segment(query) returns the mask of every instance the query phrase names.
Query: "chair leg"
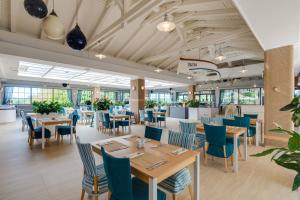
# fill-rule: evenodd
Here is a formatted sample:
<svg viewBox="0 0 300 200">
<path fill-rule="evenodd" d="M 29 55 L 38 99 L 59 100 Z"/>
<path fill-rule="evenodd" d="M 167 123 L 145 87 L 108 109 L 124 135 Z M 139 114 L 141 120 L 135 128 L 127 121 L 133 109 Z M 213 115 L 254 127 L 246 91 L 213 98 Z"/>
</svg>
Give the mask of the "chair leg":
<svg viewBox="0 0 300 200">
<path fill-rule="evenodd" d="M 189 184 L 188 187 L 191 199 L 194 199 L 193 192 L 192 184 Z"/>
<path fill-rule="evenodd" d="M 238 147 L 238 152 L 240 158 L 242 156 L 241 152 L 240 147 Z"/>
<path fill-rule="evenodd" d="M 109 190 L 107 193 L 107 199 L 110 200 L 111 196 L 111 192 Z"/>
<path fill-rule="evenodd" d="M 203 149 L 204 161 L 206 158 L 206 144 L 205 146 L 204 144 Z"/>
<path fill-rule="evenodd" d="M 93 185 L 94 186 L 95 200 L 98 200 L 98 177 L 96 176 L 94 176 Z"/>
<path fill-rule="evenodd" d="M 174 192 L 172 195 L 172 199 L 175 200 L 177 200 L 178 199 L 176 194 Z"/>
<path fill-rule="evenodd" d="M 233 166 L 234 157 L 232 155 L 231 158 L 231 165 Z"/>
<path fill-rule="evenodd" d="M 81 200 L 83 200 L 84 199 L 85 191 L 86 190 L 82 189 L 81 194 Z"/>
<path fill-rule="evenodd" d="M 223 146 L 224 154 L 224 159 L 225 171 L 228 172 L 227 158 L 226 155 L 226 146 Z"/>
</svg>

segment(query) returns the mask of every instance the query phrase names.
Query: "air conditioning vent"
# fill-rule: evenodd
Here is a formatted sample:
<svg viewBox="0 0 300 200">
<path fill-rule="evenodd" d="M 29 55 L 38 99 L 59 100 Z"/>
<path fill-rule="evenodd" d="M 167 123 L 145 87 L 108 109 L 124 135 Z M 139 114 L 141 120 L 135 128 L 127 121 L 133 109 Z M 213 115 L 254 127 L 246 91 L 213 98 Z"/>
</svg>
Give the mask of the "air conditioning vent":
<svg viewBox="0 0 300 200">
<path fill-rule="evenodd" d="M 205 75 L 208 77 L 215 76 L 219 75 L 215 72 L 212 72 Z"/>
</svg>

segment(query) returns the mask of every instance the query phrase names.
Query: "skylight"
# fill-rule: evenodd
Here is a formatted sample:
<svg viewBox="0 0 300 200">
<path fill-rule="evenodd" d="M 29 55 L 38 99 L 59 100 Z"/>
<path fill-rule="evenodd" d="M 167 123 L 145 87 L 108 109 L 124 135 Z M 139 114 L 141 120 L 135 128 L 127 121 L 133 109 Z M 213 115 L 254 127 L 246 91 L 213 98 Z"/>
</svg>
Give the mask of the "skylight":
<svg viewBox="0 0 300 200">
<path fill-rule="evenodd" d="M 70 81 L 88 84 L 90 85 L 95 84 L 105 86 L 110 86 L 123 87 L 130 88 L 130 83 L 131 77 L 123 75 L 119 75 L 93 71 L 80 69 L 63 67 L 47 65 L 20 61 L 18 69 L 18 76 L 22 76 L 39 78 L 52 79 L 66 81 L 70 82 Z M 151 79 L 150 80 L 146 79 L 145 82 L 145 88 L 164 88 L 180 86 L 179 84 L 171 82 L 155 80 Z"/>
</svg>

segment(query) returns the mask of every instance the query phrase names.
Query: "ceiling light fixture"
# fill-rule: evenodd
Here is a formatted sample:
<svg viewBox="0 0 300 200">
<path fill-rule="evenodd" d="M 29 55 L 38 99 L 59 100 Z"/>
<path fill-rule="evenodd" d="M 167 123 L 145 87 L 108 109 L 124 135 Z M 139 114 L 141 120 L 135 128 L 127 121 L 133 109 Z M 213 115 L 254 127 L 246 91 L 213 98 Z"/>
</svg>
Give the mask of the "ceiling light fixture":
<svg viewBox="0 0 300 200">
<path fill-rule="evenodd" d="M 189 79 L 189 80 L 193 78 L 192 76 L 188 76 L 187 79 Z"/>
<path fill-rule="evenodd" d="M 243 69 L 239 72 L 244 73 L 245 73 L 249 70 L 247 70 L 245 64 L 245 60 L 243 60 Z"/>
<path fill-rule="evenodd" d="M 96 57 L 101 60 L 107 57 L 106 55 L 102 54 L 98 53 L 100 54 L 95 54 L 95 58 Z"/>
<path fill-rule="evenodd" d="M 168 17 L 166 13 L 164 16 L 164 21 L 160 23 L 157 25 L 157 29 L 162 32 L 169 32 L 175 29 L 176 27 L 175 23 L 171 21 L 168 20 Z"/>
<path fill-rule="evenodd" d="M 154 71 L 158 73 L 162 72 L 163 70 L 159 68 L 156 68 Z"/>
<path fill-rule="evenodd" d="M 220 51 L 219 51 L 216 56 L 215 59 L 220 62 L 226 59 L 226 56 Z"/>
<path fill-rule="evenodd" d="M 43 0 L 25 0 L 24 3 L 24 7 L 25 9 L 31 16 L 36 17 L 41 19 L 47 16 L 48 12 L 47 6 L 46 5 Z"/>
<path fill-rule="evenodd" d="M 53 7 L 52 11 L 48 17 L 44 20 L 43 25 L 43 30 L 49 39 L 55 40 L 59 40 L 63 38 L 64 38 L 65 34 L 65 30 L 64 25 L 60 19 L 58 17 L 54 10 L 54 0 L 53 1 Z"/>
</svg>

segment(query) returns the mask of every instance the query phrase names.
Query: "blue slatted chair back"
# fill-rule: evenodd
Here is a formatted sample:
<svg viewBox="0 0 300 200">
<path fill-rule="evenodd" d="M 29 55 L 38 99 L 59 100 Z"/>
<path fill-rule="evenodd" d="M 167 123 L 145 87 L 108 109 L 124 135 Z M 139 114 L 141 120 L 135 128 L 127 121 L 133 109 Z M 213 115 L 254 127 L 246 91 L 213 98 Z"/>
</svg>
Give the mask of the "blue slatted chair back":
<svg viewBox="0 0 300 200">
<path fill-rule="evenodd" d="M 213 123 L 216 125 L 223 125 L 223 118 L 221 117 L 214 117 L 216 118 L 212 118 Z"/>
<path fill-rule="evenodd" d="M 188 149 L 192 150 L 194 146 L 195 138 L 195 134 L 185 134 L 178 132 L 174 132 L 176 131 L 169 130 L 169 132 L 168 143 L 174 145 L 182 147 Z"/>
<path fill-rule="evenodd" d="M 159 141 L 161 140 L 162 130 L 163 129 L 147 126 L 146 125 L 145 132 L 145 138 L 153 139 L 154 140 Z"/>
<path fill-rule="evenodd" d="M 166 109 L 160 109 L 160 112 L 162 112 L 166 113 Z"/>
<path fill-rule="evenodd" d="M 154 120 L 153 111 L 152 110 L 148 110 L 147 113 L 147 118 L 148 122 L 153 122 Z"/>
<path fill-rule="evenodd" d="M 223 146 L 226 145 L 226 126 L 216 126 L 204 124 L 205 133 L 206 137 L 206 141 L 211 145 L 219 146 Z"/>
<path fill-rule="evenodd" d="M 139 116 L 141 121 L 144 121 L 145 119 L 145 111 L 143 110 L 139 110 Z"/>
<path fill-rule="evenodd" d="M 78 119 L 78 121 L 81 117 L 80 113 L 81 113 L 80 109 L 75 109 L 73 113 L 79 116 Z"/>
<path fill-rule="evenodd" d="M 258 114 L 244 114 L 244 117 L 249 117 L 251 119 L 257 119 L 258 118 Z"/>
<path fill-rule="evenodd" d="M 205 117 L 201 117 L 200 121 L 201 119 L 201 123 L 206 124 L 211 124 L 213 122 L 212 119 L 213 118 Z"/>
<path fill-rule="evenodd" d="M 235 121 L 236 121 L 240 124 L 237 126 L 242 127 L 249 128 L 250 124 L 250 118 L 248 117 L 241 117 L 235 116 Z"/>
<path fill-rule="evenodd" d="M 181 132 L 185 134 L 193 134 L 197 133 L 196 124 L 197 123 L 188 122 L 184 122 L 180 121 L 179 123 L 179 127 L 180 131 Z"/>
<path fill-rule="evenodd" d="M 133 114 L 134 113 L 130 111 L 126 111 L 125 114 L 126 115 L 132 116 Z"/>
<path fill-rule="evenodd" d="M 105 149 L 101 148 L 106 176 L 107 176 L 108 180 L 108 186 L 109 190 L 111 193 L 111 199 L 117 199 L 119 200 L 124 199 L 129 200 L 133 200 L 132 185 L 131 175 L 130 160 L 127 158 L 116 158 L 106 153 Z"/>
<path fill-rule="evenodd" d="M 34 128 L 31 117 L 30 116 L 26 116 L 26 120 L 28 125 L 30 129 L 30 131 L 34 131 Z"/>
<path fill-rule="evenodd" d="M 92 177 L 97 176 L 96 168 L 95 159 L 92 152 L 91 145 L 92 144 L 86 143 L 81 143 L 79 137 L 76 137 L 76 142 L 81 159 L 83 164 L 85 175 L 90 176 Z"/>
<path fill-rule="evenodd" d="M 230 119 L 228 119 L 224 118 L 223 121 L 223 125 L 228 126 L 240 126 L 240 122 L 236 120 Z"/>
</svg>

